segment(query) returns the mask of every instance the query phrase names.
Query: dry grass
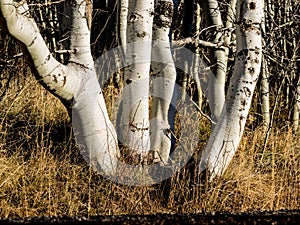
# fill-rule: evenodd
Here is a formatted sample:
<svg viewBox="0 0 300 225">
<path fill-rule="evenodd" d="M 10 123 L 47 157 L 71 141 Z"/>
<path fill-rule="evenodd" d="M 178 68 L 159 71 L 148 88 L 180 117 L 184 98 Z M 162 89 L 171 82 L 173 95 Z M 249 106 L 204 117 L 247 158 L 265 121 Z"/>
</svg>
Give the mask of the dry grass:
<svg viewBox="0 0 300 225">
<path fill-rule="evenodd" d="M 13 81 L 7 93 L 0 102 L 0 217 L 12 217 L 62 215 L 131 214 L 144 214 L 168 212 L 239 211 L 259 210 L 300 209 L 300 157 L 299 136 L 294 136 L 289 129 L 273 129 L 270 136 L 266 151 L 262 150 L 264 138 L 263 131 L 259 129 L 252 131 L 247 129 L 238 153 L 224 176 L 220 179 L 208 184 L 200 183 L 199 178 L 191 173 L 192 168 L 186 168 L 167 182 L 149 187 L 129 187 L 116 184 L 104 179 L 89 168 L 81 156 L 73 141 L 70 131 L 70 122 L 65 110 L 59 101 L 43 90 L 25 68 L 19 72 L 27 77 Z M 208 136 L 208 129 L 207 121 L 202 121 L 201 126 L 201 141 L 198 147 L 202 149 Z M 162 195 L 170 196 L 167 202 Z"/>
</svg>

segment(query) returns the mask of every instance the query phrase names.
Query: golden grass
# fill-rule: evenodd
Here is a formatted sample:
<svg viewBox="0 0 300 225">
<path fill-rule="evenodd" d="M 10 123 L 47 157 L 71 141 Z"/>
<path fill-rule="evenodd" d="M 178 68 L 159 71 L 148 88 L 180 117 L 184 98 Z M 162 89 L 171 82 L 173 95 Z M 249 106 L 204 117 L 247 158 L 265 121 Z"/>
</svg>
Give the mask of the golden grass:
<svg viewBox="0 0 300 225">
<path fill-rule="evenodd" d="M 223 177 L 211 183 L 200 183 L 198 176 L 192 173 L 193 167 L 184 168 L 179 174 L 175 174 L 170 180 L 161 184 L 148 187 L 131 187 L 119 185 L 106 180 L 90 169 L 82 158 L 72 138 L 70 131 L 70 122 L 67 114 L 60 102 L 48 93 L 33 79 L 28 71 L 24 69 L 23 73 L 26 78 L 13 81 L 7 93 L 0 102 L 0 217 L 4 218 L 11 217 L 65 215 L 83 215 L 88 216 L 102 214 L 106 215 L 119 214 L 146 214 L 168 212 L 184 212 L 188 213 L 218 211 L 240 211 L 261 210 L 300 209 L 300 157 L 299 136 L 294 136 L 289 129 L 273 128 L 266 149 L 263 153 L 264 132 L 259 128 L 255 130 L 246 130 L 239 151 Z M 200 122 L 201 141 L 198 149 L 202 149 L 208 136 L 208 123 L 204 120 Z M 168 201 L 162 196 L 168 194 Z"/>
</svg>

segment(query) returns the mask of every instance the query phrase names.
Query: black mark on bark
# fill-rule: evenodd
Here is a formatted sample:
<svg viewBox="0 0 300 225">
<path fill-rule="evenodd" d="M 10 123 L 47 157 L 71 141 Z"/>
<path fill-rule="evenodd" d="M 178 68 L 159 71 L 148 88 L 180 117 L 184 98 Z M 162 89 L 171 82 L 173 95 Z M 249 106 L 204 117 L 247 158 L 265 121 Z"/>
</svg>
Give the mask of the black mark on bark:
<svg viewBox="0 0 300 225">
<path fill-rule="evenodd" d="M 246 99 L 242 98 L 244 99 L 241 99 L 241 107 L 239 109 L 240 112 L 246 109 L 245 108 L 245 107 L 247 103 Z"/>
<path fill-rule="evenodd" d="M 66 82 L 66 76 L 64 76 L 63 82 L 63 86 L 65 86 Z"/>
<path fill-rule="evenodd" d="M 237 57 L 243 57 L 247 55 L 248 55 L 248 51 L 250 50 L 247 49 L 243 49 L 237 53 Z"/>
<path fill-rule="evenodd" d="M 138 18 L 136 14 L 131 14 L 129 18 L 130 23 L 131 22 L 134 22 L 138 20 Z"/>
<path fill-rule="evenodd" d="M 37 38 L 37 36 L 35 36 L 31 43 L 26 47 L 31 47 L 35 42 Z"/>
<path fill-rule="evenodd" d="M 249 5 L 250 10 L 254 10 L 256 7 L 256 3 L 254 2 L 250 2 Z"/>
<path fill-rule="evenodd" d="M 242 99 L 241 103 L 242 107 L 245 107 L 246 105 L 246 100 L 244 99 Z"/>
<path fill-rule="evenodd" d="M 140 33 L 137 33 L 137 37 L 141 38 L 145 37 L 147 33 L 144 31 Z"/>
<path fill-rule="evenodd" d="M 254 74 L 255 70 L 253 67 L 249 67 L 251 68 L 248 68 L 249 73 L 252 75 Z"/>
<path fill-rule="evenodd" d="M 165 27 L 166 28 L 170 27 L 172 22 L 173 10 L 173 4 L 170 2 L 165 2 L 163 1 L 161 2 L 155 6 L 154 20 L 154 24 L 159 28 Z"/>
<path fill-rule="evenodd" d="M 254 50 L 255 52 L 255 54 L 259 55 L 260 51 L 260 47 L 259 49 L 256 45 Z"/>
<path fill-rule="evenodd" d="M 50 60 L 51 56 L 51 54 L 49 54 L 46 58 L 46 62 L 48 62 Z"/>
<path fill-rule="evenodd" d="M 56 75 L 52 75 L 53 79 L 54 82 L 57 83 L 58 83 L 58 81 Z"/>
<path fill-rule="evenodd" d="M 251 93 L 250 89 L 247 87 L 243 87 L 243 92 L 244 92 L 246 97 L 250 97 Z"/>
</svg>

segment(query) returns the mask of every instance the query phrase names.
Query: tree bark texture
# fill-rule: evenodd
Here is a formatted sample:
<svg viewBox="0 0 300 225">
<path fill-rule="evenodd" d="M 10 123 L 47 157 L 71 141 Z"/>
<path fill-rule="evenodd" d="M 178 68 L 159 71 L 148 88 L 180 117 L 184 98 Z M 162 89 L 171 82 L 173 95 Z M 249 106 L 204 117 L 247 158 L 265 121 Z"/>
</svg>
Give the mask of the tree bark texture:
<svg viewBox="0 0 300 225">
<path fill-rule="evenodd" d="M 70 61 L 65 65 L 58 62 L 52 55 L 46 45 L 35 22 L 29 13 L 28 7 L 26 3 L 18 4 L 10 0 L 1 0 L 0 4 L 3 17 L 5 18 L 8 30 L 11 34 L 25 45 L 31 57 L 37 71 L 40 77 L 40 82 L 50 91 L 61 98 L 62 100 L 69 101 L 73 100 L 72 111 L 74 132 L 85 158 L 95 168 L 104 170 L 106 174 L 114 174 L 116 169 L 118 150 L 116 133 L 109 119 L 101 89 L 97 80 L 96 74 L 90 48 L 90 30 L 88 17 L 91 12 L 91 5 L 89 1 L 85 1 L 79 0 L 73 1 L 68 12 L 71 18 L 70 23 L 70 46 L 71 50 Z"/>
<path fill-rule="evenodd" d="M 239 0 L 237 4 L 238 14 L 237 12 L 238 23 L 236 32 L 237 40 L 237 51 L 233 74 L 230 83 L 228 92 L 226 98 L 226 102 L 221 115 L 219 122 L 214 129 L 203 152 L 199 167 L 200 171 L 207 170 L 212 178 L 222 175 L 231 161 L 237 149 L 243 133 L 247 116 L 249 111 L 254 90 L 257 82 L 261 67 L 262 48 L 261 27 L 263 12 L 263 0 Z"/>
<path fill-rule="evenodd" d="M 154 151 L 155 161 L 160 161 L 164 163 L 168 162 L 171 145 L 171 127 L 172 119 L 169 110 L 170 110 L 176 78 L 176 69 L 174 64 L 170 47 L 169 33 L 172 21 L 173 11 L 173 4 L 172 0 L 156 0 L 154 21 L 153 26 L 153 38 L 152 59 L 152 63 L 151 65 L 153 73 L 152 72 L 153 80 L 152 78 L 153 86 L 153 100 L 152 117 L 150 122 L 151 142 L 151 150 Z"/>
<path fill-rule="evenodd" d="M 211 117 L 213 121 L 217 123 L 221 115 L 225 100 L 225 85 L 227 66 L 227 59 L 226 54 L 224 48 L 219 48 L 214 51 L 214 55 L 216 60 L 216 68 L 214 71 L 214 76 L 210 77 L 209 86 L 210 86 L 209 91 L 209 95 L 210 103 L 209 103 L 211 111 Z M 209 13 L 213 26 L 215 26 L 215 38 L 214 43 L 217 43 L 224 40 L 224 36 L 221 29 L 224 28 L 218 3 L 218 1 L 214 0 L 208 0 Z"/>
<path fill-rule="evenodd" d="M 125 68 L 124 77 L 123 102 L 121 109 L 122 113 L 120 123 L 120 133 L 119 138 L 124 145 L 131 150 L 141 155 L 147 155 L 150 149 L 149 115 L 149 77 L 151 57 L 151 51 L 152 29 L 154 9 L 154 0 L 129 0 L 128 7 L 128 18 L 126 38 L 126 63 L 129 65 Z"/>
</svg>

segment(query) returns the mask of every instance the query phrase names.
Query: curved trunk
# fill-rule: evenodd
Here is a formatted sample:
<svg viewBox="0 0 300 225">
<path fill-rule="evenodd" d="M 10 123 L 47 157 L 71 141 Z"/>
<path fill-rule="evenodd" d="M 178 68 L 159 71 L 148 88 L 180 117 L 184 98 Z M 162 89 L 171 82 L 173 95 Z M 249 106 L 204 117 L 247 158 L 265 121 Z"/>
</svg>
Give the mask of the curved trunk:
<svg viewBox="0 0 300 225">
<path fill-rule="evenodd" d="M 70 100 L 73 96 L 80 82 L 77 75 L 73 73 L 75 68 L 72 66 L 68 67 L 58 62 L 52 55 L 42 37 L 36 24 L 33 19 L 29 17 L 28 11 L 29 9 L 26 3 L 16 7 L 16 3 L 10 0 L 4 0 L 0 2 L 2 14 L 5 19 L 10 34 L 23 43 L 26 47 L 31 57 L 35 67 L 45 87 L 47 87 L 53 93 L 66 100 Z"/>
<path fill-rule="evenodd" d="M 77 0 L 68 6 L 72 9 L 68 12 L 71 18 L 70 23 L 70 62 L 66 65 L 59 63 L 51 54 L 44 41 L 34 20 L 30 17 L 28 7 L 26 3 L 17 5 L 13 0 L 1 0 L 0 4 L 2 14 L 6 21 L 9 32 L 26 46 L 38 73 L 40 77 L 40 82 L 50 91 L 65 101 L 69 101 L 74 99 L 73 112 L 73 125 L 75 134 L 80 144 L 84 145 L 80 147 L 86 159 L 94 166 L 108 174 L 115 174 L 116 168 L 118 151 L 116 133 L 110 122 L 101 90 L 96 75 L 90 49 L 90 24 L 89 17 L 92 5 L 89 1 Z"/>
<path fill-rule="evenodd" d="M 210 101 L 209 104 L 211 111 L 211 117 L 214 122 L 218 122 L 224 105 L 225 99 L 225 85 L 227 65 L 227 60 L 225 50 L 221 48 L 214 50 L 216 62 L 216 69 L 214 70 L 215 76 L 210 77 L 209 84 L 209 97 Z M 214 0 L 208 0 L 208 5 L 211 21 L 212 19 L 212 25 L 215 26 L 216 32 L 214 43 L 218 43 L 223 41 L 223 35 L 221 29 L 224 28 L 219 8 L 218 1 Z"/>
<path fill-rule="evenodd" d="M 118 154 L 119 156 L 117 135 L 114 127 L 109 118 L 104 99 L 95 71 L 82 68 L 81 72 L 85 78 L 78 92 L 74 97 L 74 103 L 72 107 L 72 122 L 75 138 L 76 136 L 76 141 L 80 148 L 82 154 L 86 161 L 97 171 L 106 176 L 115 176 L 118 172 Z M 76 71 L 80 74 L 80 69 Z"/>
<path fill-rule="evenodd" d="M 207 144 L 202 155 L 202 158 L 199 166 L 200 170 L 208 170 L 212 178 L 222 175 L 228 166 L 234 155 L 237 149 L 243 133 L 247 116 L 249 111 L 254 90 L 257 82 L 261 67 L 262 48 L 261 25 L 263 14 L 263 1 L 259 0 L 238 0 L 238 23 L 236 32 L 237 38 L 237 51 L 233 74 L 230 83 L 228 92 L 226 98 L 226 102 L 219 121 L 211 134 Z"/>
</svg>

